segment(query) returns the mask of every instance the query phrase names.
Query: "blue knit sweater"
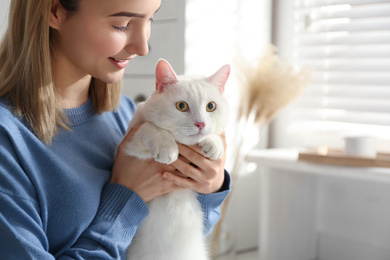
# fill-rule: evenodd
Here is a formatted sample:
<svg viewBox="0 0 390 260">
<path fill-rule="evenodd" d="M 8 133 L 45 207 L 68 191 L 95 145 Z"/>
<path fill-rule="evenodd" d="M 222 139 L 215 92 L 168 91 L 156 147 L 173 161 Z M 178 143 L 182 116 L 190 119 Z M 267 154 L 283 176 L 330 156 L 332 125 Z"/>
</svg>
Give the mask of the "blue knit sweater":
<svg viewBox="0 0 390 260">
<path fill-rule="evenodd" d="M 121 185 L 108 183 L 117 145 L 121 142 L 136 108 L 130 99 L 122 97 L 120 108 L 115 112 L 107 112 L 99 115 L 95 115 L 91 99 L 79 108 L 64 110 L 72 125 L 72 131 L 62 130 L 51 145 L 45 145 L 37 138 L 25 122 L 11 113 L 3 99 L 0 99 L 0 259 L 109 259 L 124 259 L 125 252 L 142 220 L 148 215 L 148 207 L 137 194 Z M 205 213 L 205 233 L 209 232 L 219 217 L 219 207 L 229 193 L 230 177 L 225 172 L 225 182 L 221 192 L 208 195 L 199 195 L 198 198 Z"/>
</svg>

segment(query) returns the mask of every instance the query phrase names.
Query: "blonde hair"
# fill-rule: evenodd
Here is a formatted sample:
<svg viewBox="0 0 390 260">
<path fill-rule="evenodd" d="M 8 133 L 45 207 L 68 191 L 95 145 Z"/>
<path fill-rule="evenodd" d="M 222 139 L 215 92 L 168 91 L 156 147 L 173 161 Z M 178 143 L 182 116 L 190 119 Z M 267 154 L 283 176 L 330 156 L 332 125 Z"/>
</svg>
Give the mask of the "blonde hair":
<svg viewBox="0 0 390 260">
<path fill-rule="evenodd" d="M 49 25 L 50 14 L 53 0 L 28 1 L 24 0 L 11 0 L 8 27 L 0 47 L 0 97 L 7 97 L 13 104 L 13 112 L 21 118 L 26 119 L 39 139 L 49 145 L 61 127 L 70 130 L 67 118 L 57 104 L 57 93 L 53 83 L 51 42 L 52 43 L 51 29 Z M 119 106 L 120 94 L 120 82 L 113 84 L 107 84 L 96 78 L 92 78 L 90 92 L 96 114 L 113 110 Z M 68 1 L 78 4 L 79 0 Z M 64 4 L 67 0 L 60 1 L 66 9 Z M 73 13 L 76 10 L 68 10 Z"/>
</svg>

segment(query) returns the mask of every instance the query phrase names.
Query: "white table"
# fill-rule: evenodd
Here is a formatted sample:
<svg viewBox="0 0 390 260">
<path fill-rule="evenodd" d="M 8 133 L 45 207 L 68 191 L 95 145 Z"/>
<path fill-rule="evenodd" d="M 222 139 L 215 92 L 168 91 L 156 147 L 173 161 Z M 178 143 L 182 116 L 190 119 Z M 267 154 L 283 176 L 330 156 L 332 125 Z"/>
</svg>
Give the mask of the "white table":
<svg viewBox="0 0 390 260">
<path fill-rule="evenodd" d="M 253 152 L 247 160 L 258 163 L 261 176 L 260 195 L 260 259 L 267 260 L 390 260 L 390 168 L 358 167 L 352 167 L 329 165 L 324 165 L 298 161 L 298 149 L 267 149 Z"/>
</svg>

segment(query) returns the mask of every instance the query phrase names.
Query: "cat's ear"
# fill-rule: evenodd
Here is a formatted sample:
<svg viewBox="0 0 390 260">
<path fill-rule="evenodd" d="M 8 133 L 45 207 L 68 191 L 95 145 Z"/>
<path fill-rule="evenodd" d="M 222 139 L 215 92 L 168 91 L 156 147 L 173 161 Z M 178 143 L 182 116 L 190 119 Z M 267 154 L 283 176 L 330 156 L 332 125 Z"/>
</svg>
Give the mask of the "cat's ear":
<svg viewBox="0 0 390 260">
<path fill-rule="evenodd" d="M 221 93 L 223 93 L 227 81 L 230 74 L 230 65 L 227 64 L 222 67 L 214 74 L 208 78 L 208 81 L 219 88 Z"/>
<path fill-rule="evenodd" d="M 165 89 L 164 88 L 170 85 L 175 84 L 178 80 L 177 76 L 173 69 L 167 61 L 163 59 L 160 59 L 157 64 L 156 69 L 156 91 L 157 89 L 160 93 L 161 92 Z"/>
</svg>

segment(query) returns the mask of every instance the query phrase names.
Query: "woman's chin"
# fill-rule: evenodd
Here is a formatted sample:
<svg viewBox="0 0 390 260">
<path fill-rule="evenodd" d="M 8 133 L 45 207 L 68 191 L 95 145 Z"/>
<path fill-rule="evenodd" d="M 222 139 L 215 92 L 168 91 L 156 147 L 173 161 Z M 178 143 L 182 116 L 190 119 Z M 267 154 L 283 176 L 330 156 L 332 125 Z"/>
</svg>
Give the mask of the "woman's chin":
<svg viewBox="0 0 390 260">
<path fill-rule="evenodd" d="M 123 71 L 119 71 L 112 73 L 110 73 L 105 75 L 94 77 L 108 84 L 112 84 L 117 83 L 121 81 L 123 77 L 124 71 L 122 70 Z"/>
</svg>

